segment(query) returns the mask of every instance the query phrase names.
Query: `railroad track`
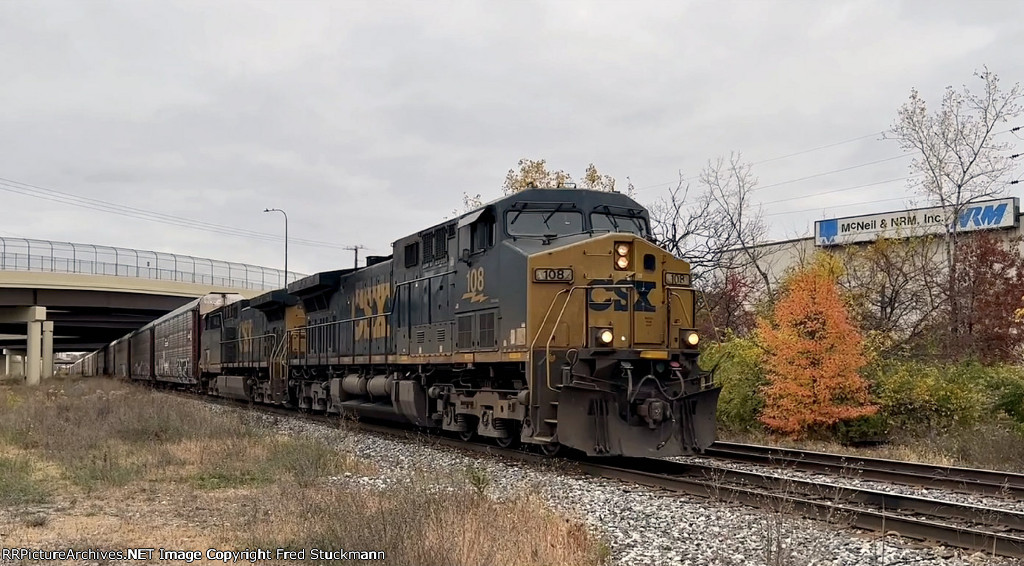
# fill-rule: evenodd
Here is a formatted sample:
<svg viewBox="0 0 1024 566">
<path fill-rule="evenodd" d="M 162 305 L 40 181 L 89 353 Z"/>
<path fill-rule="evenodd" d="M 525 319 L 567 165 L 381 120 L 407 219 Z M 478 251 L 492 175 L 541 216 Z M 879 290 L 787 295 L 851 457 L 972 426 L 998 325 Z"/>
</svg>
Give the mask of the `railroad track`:
<svg viewBox="0 0 1024 566">
<path fill-rule="evenodd" d="M 725 442 L 716 442 L 704 454 L 712 458 L 812 472 L 930 488 L 1024 499 L 1024 475 L 1007 472 L 926 464 L 874 458 Z"/>
<path fill-rule="evenodd" d="M 566 459 L 571 467 L 584 474 L 652 487 L 666 494 L 684 494 L 765 508 L 778 512 L 793 513 L 838 525 L 902 536 L 911 539 L 990 553 L 1000 556 L 1024 558 L 1024 513 L 975 506 L 847 486 L 838 486 L 702 464 L 685 463 L 655 458 L 633 459 L 622 458 L 604 459 L 571 457 Z M 451 437 L 430 435 L 433 444 L 533 463 L 548 462 L 553 460 L 537 453 L 515 448 L 502 448 L 488 442 L 464 441 Z M 251 404 L 215 397 L 200 397 L 215 404 L 253 409 L 266 413 L 290 417 L 298 416 L 335 426 L 340 422 L 337 416 L 303 413 L 277 407 Z M 357 429 L 412 440 L 425 438 L 415 431 L 359 421 Z M 173 395 L 196 399 L 196 395 L 167 390 Z"/>
<path fill-rule="evenodd" d="M 640 484 L 676 493 L 684 493 L 799 514 L 809 518 L 872 531 L 897 534 L 907 538 L 1011 557 L 1024 557 L 1024 513 L 988 508 L 848 486 L 838 486 L 699 464 L 690 464 L 658 459 L 643 459 L 612 462 L 579 462 L 583 472 Z"/>
</svg>

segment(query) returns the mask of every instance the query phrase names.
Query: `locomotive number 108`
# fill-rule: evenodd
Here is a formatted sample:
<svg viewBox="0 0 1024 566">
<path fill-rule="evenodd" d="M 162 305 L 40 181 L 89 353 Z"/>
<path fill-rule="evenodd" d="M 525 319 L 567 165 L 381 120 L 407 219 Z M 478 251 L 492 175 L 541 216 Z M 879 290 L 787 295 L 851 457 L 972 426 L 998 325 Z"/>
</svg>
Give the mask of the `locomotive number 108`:
<svg viewBox="0 0 1024 566">
<path fill-rule="evenodd" d="M 538 268 L 534 270 L 534 280 L 537 282 L 573 282 L 573 272 L 571 268 Z"/>
</svg>

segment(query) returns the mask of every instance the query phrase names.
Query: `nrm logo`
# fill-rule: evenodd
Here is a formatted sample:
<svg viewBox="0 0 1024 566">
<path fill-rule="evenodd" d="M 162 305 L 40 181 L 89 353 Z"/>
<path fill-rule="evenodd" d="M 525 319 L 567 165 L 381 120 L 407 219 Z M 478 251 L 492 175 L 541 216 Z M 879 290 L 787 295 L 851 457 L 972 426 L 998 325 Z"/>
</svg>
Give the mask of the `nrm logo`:
<svg viewBox="0 0 1024 566">
<path fill-rule="evenodd" d="M 979 206 L 968 208 L 961 213 L 959 219 L 960 228 L 977 227 L 1000 225 L 1008 207 L 1008 203 L 1003 203 L 996 206 L 994 205 Z"/>
</svg>

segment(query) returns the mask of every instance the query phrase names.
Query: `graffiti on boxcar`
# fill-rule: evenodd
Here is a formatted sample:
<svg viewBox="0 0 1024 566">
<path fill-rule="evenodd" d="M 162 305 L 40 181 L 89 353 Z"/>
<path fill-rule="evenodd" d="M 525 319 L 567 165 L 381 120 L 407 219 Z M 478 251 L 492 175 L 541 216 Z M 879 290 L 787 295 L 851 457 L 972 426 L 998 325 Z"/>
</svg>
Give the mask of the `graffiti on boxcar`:
<svg viewBox="0 0 1024 566">
<path fill-rule="evenodd" d="M 387 314 L 390 307 L 389 301 L 391 293 L 391 287 L 389 282 L 385 282 L 374 285 L 355 288 L 352 319 L 362 319 L 355 321 L 355 340 L 358 341 L 389 336 L 390 330 L 388 323 L 387 316 L 373 316 Z"/>
</svg>

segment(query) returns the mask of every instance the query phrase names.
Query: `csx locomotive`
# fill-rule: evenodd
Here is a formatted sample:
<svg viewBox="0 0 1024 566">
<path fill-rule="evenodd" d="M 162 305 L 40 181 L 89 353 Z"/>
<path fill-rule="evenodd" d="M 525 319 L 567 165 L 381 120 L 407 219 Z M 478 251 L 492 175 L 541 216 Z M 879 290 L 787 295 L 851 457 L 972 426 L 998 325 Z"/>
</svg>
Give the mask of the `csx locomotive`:
<svg viewBox="0 0 1024 566">
<path fill-rule="evenodd" d="M 469 437 L 488 437 L 503 446 L 522 441 L 553 455 L 562 445 L 591 455 L 672 456 L 699 452 L 713 442 L 719 389 L 697 363 L 699 337 L 694 322 L 695 299 L 687 263 L 651 243 L 648 211 L 624 194 L 576 189 L 527 189 L 394 242 L 392 257 L 369 257 L 365 267 L 318 273 L 247 301 L 238 296 L 211 295 L 190 303 L 81 361 L 76 371 L 177 384 L 210 394 L 301 409 L 400 421 Z"/>
</svg>

